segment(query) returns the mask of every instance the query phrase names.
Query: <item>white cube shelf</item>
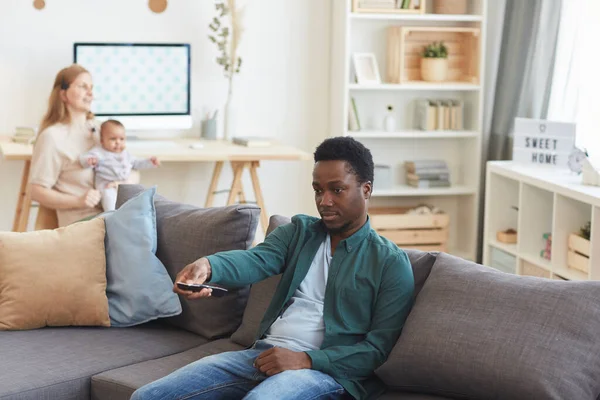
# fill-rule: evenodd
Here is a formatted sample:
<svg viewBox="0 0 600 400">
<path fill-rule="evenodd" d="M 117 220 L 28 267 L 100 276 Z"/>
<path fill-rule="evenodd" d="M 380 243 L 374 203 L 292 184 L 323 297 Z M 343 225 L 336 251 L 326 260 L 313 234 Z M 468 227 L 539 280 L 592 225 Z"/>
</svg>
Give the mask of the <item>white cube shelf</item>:
<svg viewBox="0 0 600 400">
<path fill-rule="evenodd" d="M 515 274 L 569 280 L 600 280 L 600 187 L 586 186 L 581 183 L 581 177 L 569 171 L 537 166 L 530 166 L 508 161 L 492 161 L 487 164 L 484 231 L 483 263 L 507 272 L 507 261 L 513 256 L 516 268 Z M 591 222 L 591 230 L 589 264 L 589 271 L 585 272 L 568 266 L 569 235 L 577 233 L 587 222 Z M 497 232 L 512 228 L 517 230 L 517 244 L 500 243 L 497 239 Z M 544 234 L 552 234 L 551 260 L 542 257 L 541 251 L 545 249 Z"/>
</svg>

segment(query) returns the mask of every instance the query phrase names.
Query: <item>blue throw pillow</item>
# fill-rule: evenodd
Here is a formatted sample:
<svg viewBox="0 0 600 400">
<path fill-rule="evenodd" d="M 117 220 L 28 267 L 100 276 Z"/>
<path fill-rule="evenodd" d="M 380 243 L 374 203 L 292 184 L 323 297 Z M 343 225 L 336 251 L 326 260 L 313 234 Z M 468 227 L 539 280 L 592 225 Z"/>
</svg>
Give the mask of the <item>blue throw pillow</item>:
<svg viewBox="0 0 600 400">
<path fill-rule="evenodd" d="M 111 326 L 116 327 L 127 327 L 147 322 L 159 318 L 169 317 L 180 314 L 182 310 L 178 296 L 172 292 L 173 283 L 161 261 L 155 255 L 157 248 L 156 214 L 154 204 L 155 186 L 141 193 L 124 204 L 117 210 L 104 214 L 106 228 L 105 243 L 107 267 L 107 293 Z"/>
</svg>

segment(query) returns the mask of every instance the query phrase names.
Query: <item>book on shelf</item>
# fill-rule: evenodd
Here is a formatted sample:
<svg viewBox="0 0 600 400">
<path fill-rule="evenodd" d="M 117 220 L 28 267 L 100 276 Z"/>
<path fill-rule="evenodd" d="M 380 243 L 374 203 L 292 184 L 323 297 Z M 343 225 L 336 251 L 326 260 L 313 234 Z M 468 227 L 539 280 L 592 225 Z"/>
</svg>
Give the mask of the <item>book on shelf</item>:
<svg viewBox="0 0 600 400">
<path fill-rule="evenodd" d="M 406 161 L 404 164 L 406 170 L 411 172 L 429 170 L 433 170 L 448 171 L 448 167 L 446 161 L 442 160 L 412 160 L 410 161 Z"/>
<path fill-rule="evenodd" d="M 415 119 L 417 129 L 429 131 L 438 130 L 463 130 L 463 122 L 464 104 L 462 100 L 450 99 L 420 99 L 416 101 L 415 110 Z"/>
<path fill-rule="evenodd" d="M 355 101 L 353 97 L 351 97 L 350 102 L 348 109 L 349 114 L 348 129 L 351 131 L 360 131 L 361 129 L 360 121 L 358 115 L 357 109 Z"/>
<path fill-rule="evenodd" d="M 361 9 L 407 9 L 411 8 L 413 1 L 416 5 L 419 1 L 411 0 L 358 0 L 358 8 Z"/>
<path fill-rule="evenodd" d="M 409 179 L 417 181 L 420 180 L 450 180 L 450 172 L 429 172 L 415 173 L 407 172 L 406 176 L 408 180 Z"/>
<path fill-rule="evenodd" d="M 234 137 L 231 141 L 235 144 L 247 147 L 268 147 L 273 144 L 273 140 L 265 137 L 259 137 L 248 136 L 244 137 Z"/>
</svg>

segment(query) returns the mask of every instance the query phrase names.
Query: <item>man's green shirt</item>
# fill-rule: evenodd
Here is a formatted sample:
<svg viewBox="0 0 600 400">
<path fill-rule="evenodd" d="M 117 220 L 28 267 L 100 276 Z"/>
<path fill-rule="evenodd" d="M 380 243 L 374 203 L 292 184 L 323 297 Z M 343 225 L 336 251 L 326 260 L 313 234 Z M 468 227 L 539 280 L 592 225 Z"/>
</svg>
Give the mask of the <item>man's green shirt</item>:
<svg viewBox="0 0 600 400">
<path fill-rule="evenodd" d="M 329 270 L 324 302 L 324 315 L 325 335 L 320 350 L 306 351 L 312 361 L 312 368 L 328 374 L 338 381 L 354 398 L 360 399 L 379 394 L 384 390 L 383 383 L 374 375 L 374 371 L 385 361 L 396 342 L 412 305 L 414 288 L 414 279 L 410 262 L 406 253 L 371 229 L 368 222 L 350 237 L 341 241 L 335 250 Z M 212 270 L 211 282 L 231 287 L 249 285 L 278 274 L 283 274 L 272 300 L 261 322 L 257 338 L 262 338 L 276 318 L 280 316 L 285 306 L 307 274 L 317 250 L 325 239 L 327 232 L 320 219 L 304 215 L 298 215 L 292 218 L 292 223 L 281 226 L 268 235 L 264 242 L 249 250 L 236 250 L 219 253 L 208 257 Z"/>
</svg>

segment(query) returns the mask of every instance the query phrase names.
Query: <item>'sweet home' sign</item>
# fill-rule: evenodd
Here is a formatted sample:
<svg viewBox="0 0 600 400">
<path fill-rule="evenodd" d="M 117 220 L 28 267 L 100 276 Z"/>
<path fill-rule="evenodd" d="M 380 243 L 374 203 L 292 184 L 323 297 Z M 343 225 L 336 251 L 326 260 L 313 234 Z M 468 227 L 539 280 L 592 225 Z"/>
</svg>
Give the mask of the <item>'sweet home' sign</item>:
<svg viewBox="0 0 600 400">
<path fill-rule="evenodd" d="M 555 166 L 567 169 L 569 154 L 573 151 L 575 144 L 576 125 L 571 123 L 555 122 L 542 120 L 519 118 L 515 119 L 513 150 L 513 160 L 520 162 L 531 164 Z"/>
</svg>

